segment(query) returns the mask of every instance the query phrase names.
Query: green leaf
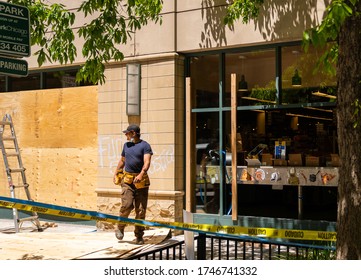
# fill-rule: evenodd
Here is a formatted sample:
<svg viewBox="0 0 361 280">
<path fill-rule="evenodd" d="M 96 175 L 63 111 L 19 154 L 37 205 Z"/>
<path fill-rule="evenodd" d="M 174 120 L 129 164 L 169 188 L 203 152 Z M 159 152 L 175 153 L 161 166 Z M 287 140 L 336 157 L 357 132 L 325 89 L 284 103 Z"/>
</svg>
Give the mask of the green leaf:
<svg viewBox="0 0 361 280">
<path fill-rule="evenodd" d="M 83 17 L 92 16 L 92 20 L 88 22 L 77 30 L 77 35 L 85 40 L 80 53 L 85 57 L 86 61 L 76 77 L 78 82 L 82 79 L 87 82 L 96 83 L 105 81 L 104 73 L 105 67 L 103 66 L 111 60 L 118 61 L 124 58 L 123 53 L 119 50 L 120 44 L 126 44 L 129 38 L 133 35 L 135 31 L 140 29 L 150 21 L 161 22 L 161 12 L 163 4 L 163 0 L 83 0 L 77 11 Z M 75 37 L 74 30 L 75 30 L 74 23 L 77 15 L 71 10 L 67 10 L 65 6 L 59 3 L 51 3 L 55 1 L 31 0 L 11 0 L 10 2 L 28 7 L 30 12 L 30 20 L 31 44 L 40 46 L 40 50 L 35 53 L 39 66 L 43 65 L 47 61 L 52 63 L 56 62 L 63 64 L 71 63 L 75 61 L 77 54 L 76 48 L 74 44 Z"/>
</svg>

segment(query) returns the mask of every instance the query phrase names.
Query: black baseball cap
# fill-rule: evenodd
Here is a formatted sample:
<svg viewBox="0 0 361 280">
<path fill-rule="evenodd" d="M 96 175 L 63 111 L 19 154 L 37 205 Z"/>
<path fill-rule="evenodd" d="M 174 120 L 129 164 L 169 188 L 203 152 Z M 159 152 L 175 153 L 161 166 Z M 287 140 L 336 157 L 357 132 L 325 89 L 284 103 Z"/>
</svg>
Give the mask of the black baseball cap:
<svg viewBox="0 0 361 280">
<path fill-rule="evenodd" d="M 132 124 L 128 126 L 126 130 L 123 131 L 123 133 L 127 133 L 131 131 L 133 131 L 137 133 L 138 134 L 140 134 L 140 127 L 138 125 Z"/>
</svg>

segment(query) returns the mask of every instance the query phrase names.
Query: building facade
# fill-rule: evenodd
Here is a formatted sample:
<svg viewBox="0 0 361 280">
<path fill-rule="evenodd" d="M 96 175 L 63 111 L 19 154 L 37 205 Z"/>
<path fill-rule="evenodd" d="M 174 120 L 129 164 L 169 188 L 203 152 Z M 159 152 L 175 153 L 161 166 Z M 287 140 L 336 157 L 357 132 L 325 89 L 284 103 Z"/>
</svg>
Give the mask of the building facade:
<svg viewBox="0 0 361 280">
<path fill-rule="evenodd" d="M 307 211 L 301 211 L 297 196 L 300 185 L 313 186 L 312 190 L 304 189 L 304 193 L 310 197 L 310 204 L 300 206 L 313 208 L 322 205 L 333 211 L 337 169 L 333 163 L 337 154 L 337 139 L 334 118 L 334 99 L 335 78 L 325 73 L 313 73 L 314 65 L 320 55 L 318 50 L 302 51 L 301 42 L 303 31 L 321 21 L 325 8 L 323 1 L 302 2 L 266 1 L 257 19 L 245 24 L 238 20 L 231 28 L 223 24 L 228 1 L 163 0 L 162 25 L 151 23 L 135 33 L 129 44 L 120 47 L 125 56 L 124 62 L 106 64 L 106 80 L 104 84 L 90 87 L 90 101 L 97 104 L 96 110 L 85 112 L 92 118 L 79 120 L 73 115 L 74 127 L 95 121 L 96 141 L 85 146 L 97 152 L 88 154 L 87 167 L 96 172 L 79 177 L 80 165 L 76 174 L 65 180 L 60 171 L 51 174 L 59 189 L 72 198 L 59 203 L 67 206 L 93 209 L 116 215 L 120 207 L 120 189 L 111 182 L 125 139 L 121 131 L 131 123 L 140 124 L 142 137 L 152 145 L 154 154 L 149 172 L 151 183 L 147 219 L 152 220 L 183 221 L 183 208 L 194 213 L 195 221 L 204 222 L 216 219 L 223 223 L 231 223 L 230 215 L 235 209 L 231 202 L 232 196 L 227 159 L 232 152 L 230 139 L 237 137 L 238 145 L 236 154 L 239 164 L 237 179 L 239 187 L 237 216 L 269 216 L 269 208 L 274 209 L 273 217 L 299 219 L 308 215 Z M 32 88 L 34 100 L 38 100 L 36 96 L 45 91 L 53 92 L 72 84 L 72 75 L 63 76 L 57 88 L 51 90 L 44 82 L 45 78 L 57 80 L 56 72 L 60 69 L 72 72 L 64 66 L 51 65 L 37 66 L 35 57 L 29 57 L 30 74 L 28 79 L 2 77 L 1 97 L 8 98 L 13 92 L 29 89 L 19 84 L 35 76 L 43 86 Z M 232 132 L 232 88 L 237 90 L 237 130 Z M 59 105 L 48 118 L 60 119 L 59 110 L 64 101 L 58 93 L 53 100 Z M 21 134 L 21 140 L 31 152 L 37 152 L 48 145 L 26 145 L 27 134 Z M 38 122 L 44 122 L 40 110 L 37 121 L 28 123 L 32 134 Z M 322 185 L 326 173 L 333 177 L 328 186 Z M 63 153 L 64 143 L 48 146 Z M 44 202 L 56 203 L 53 196 L 41 196 Z M 76 9 L 75 1 L 60 1 L 70 8 Z M 262 164 L 254 166 L 248 165 L 247 159 L 259 160 Z M 298 179 L 298 183 L 288 182 L 293 172 Z M 201 163 L 205 158 L 218 160 L 218 163 Z M 318 163 L 306 164 L 306 157 L 312 157 Z M 283 179 L 271 181 L 272 174 L 279 174 Z M 86 194 L 91 196 L 85 204 L 79 203 Z M 83 60 L 79 56 L 72 67 L 82 64 Z M 278 206 L 274 208 L 266 198 L 272 198 Z M 88 19 L 77 19 L 77 28 Z M 113 225 L 99 224 L 99 228 L 108 229 Z M 236 78 L 236 86 L 231 84 L 232 73 Z M 75 104 L 70 98 L 66 106 L 71 107 Z M 210 200 L 215 209 L 206 209 Z M 84 131 L 84 135 L 94 135 L 94 131 Z M 42 186 L 35 186 L 35 192 L 41 192 Z M 274 169 L 265 170 L 259 166 L 268 166 Z M 210 153 L 211 145 L 218 156 Z M 33 166 L 37 164 L 30 160 L 26 164 Z M 7 106 L 2 104 L 2 112 L 7 111 Z M 82 41 L 76 40 L 80 50 Z M 292 162 L 291 153 L 298 161 Z M 89 175 L 94 180 L 88 184 Z M 69 168 L 65 163 L 61 170 Z M 241 177 L 245 169 L 246 179 Z M 325 219 L 334 219 L 332 214 Z M 260 176 L 263 180 L 254 180 Z M 310 178 L 315 174 L 316 180 Z"/>
</svg>

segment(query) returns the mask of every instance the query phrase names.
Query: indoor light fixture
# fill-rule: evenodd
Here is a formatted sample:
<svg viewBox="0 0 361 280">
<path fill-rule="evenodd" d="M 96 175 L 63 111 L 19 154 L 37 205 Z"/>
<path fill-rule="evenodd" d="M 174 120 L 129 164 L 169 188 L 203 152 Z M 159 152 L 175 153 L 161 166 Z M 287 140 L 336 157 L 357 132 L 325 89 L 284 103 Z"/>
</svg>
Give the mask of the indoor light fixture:
<svg viewBox="0 0 361 280">
<path fill-rule="evenodd" d="M 302 79 L 299 75 L 298 71 L 296 68 L 294 76 L 292 78 L 292 86 L 297 87 L 301 86 L 302 84 Z"/>
<path fill-rule="evenodd" d="M 238 90 L 241 91 L 248 91 L 248 84 L 245 79 L 245 75 L 243 74 L 241 74 L 241 79 L 238 84 Z M 237 58 L 241 59 L 241 73 L 244 73 L 244 60 L 247 58 L 243 55 L 239 55 L 239 57 Z"/>
<path fill-rule="evenodd" d="M 292 54 L 296 56 L 296 63 L 295 72 L 292 78 L 292 86 L 295 87 L 300 87 L 302 84 L 302 79 L 299 74 L 298 71 L 299 61 L 299 57 L 300 51 L 296 50 L 294 50 L 293 49 Z"/>
<path fill-rule="evenodd" d="M 238 86 L 239 91 L 247 91 L 248 89 L 248 85 L 245 79 L 245 77 L 242 73 L 241 77 L 241 81 L 240 79 Z"/>
</svg>

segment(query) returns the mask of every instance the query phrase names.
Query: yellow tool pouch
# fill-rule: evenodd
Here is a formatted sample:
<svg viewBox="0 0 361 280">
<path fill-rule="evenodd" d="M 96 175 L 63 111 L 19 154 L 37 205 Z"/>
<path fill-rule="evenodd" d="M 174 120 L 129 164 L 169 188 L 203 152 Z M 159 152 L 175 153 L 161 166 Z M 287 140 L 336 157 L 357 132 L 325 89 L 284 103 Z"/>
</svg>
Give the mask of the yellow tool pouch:
<svg viewBox="0 0 361 280">
<path fill-rule="evenodd" d="M 134 179 L 134 176 L 129 174 L 125 174 L 123 178 L 124 182 L 124 183 L 128 184 L 132 184 Z"/>
<path fill-rule="evenodd" d="M 122 170 L 118 170 L 116 175 L 114 183 L 117 185 L 120 185 L 122 180 L 124 176 L 123 170 L 121 169 Z"/>
<path fill-rule="evenodd" d="M 134 185 L 137 189 L 146 188 L 144 187 L 149 187 L 150 183 L 150 182 L 149 178 L 147 174 L 144 174 L 142 180 L 140 182 L 136 183 L 134 183 Z"/>
<path fill-rule="evenodd" d="M 146 180 L 144 179 L 143 178 L 140 182 L 134 183 L 134 186 L 138 189 L 146 187 L 145 186 Z"/>
<path fill-rule="evenodd" d="M 140 173 L 129 173 L 125 172 L 123 179 L 123 182 L 126 184 L 134 184 L 134 186 L 138 189 L 147 187 L 150 185 L 150 181 L 148 176 L 147 174 L 143 175 L 143 177 L 141 181 L 136 183 L 134 182 L 134 178 Z"/>
</svg>

